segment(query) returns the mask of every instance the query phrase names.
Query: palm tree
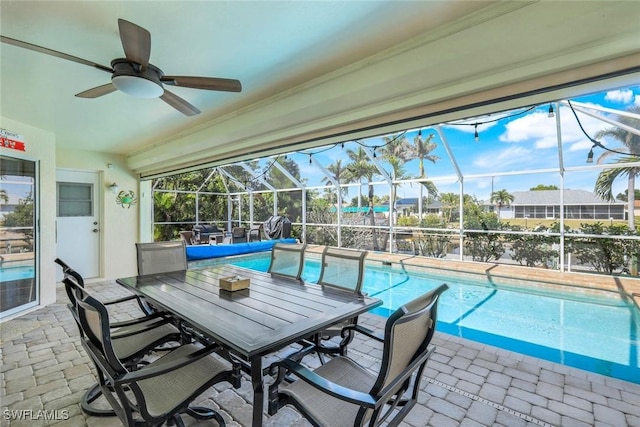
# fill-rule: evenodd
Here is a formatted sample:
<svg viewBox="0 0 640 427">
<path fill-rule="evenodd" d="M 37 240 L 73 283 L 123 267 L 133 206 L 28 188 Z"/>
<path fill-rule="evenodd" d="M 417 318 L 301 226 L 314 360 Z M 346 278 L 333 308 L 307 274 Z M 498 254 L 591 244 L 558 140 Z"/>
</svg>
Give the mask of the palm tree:
<svg viewBox="0 0 640 427">
<path fill-rule="evenodd" d="M 503 206 L 509 206 L 514 200 L 514 196 L 505 189 L 501 189 L 492 193 L 490 201 L 498 205 L 498 219 L 500 216 L 500 211 Z"/>
<path fill-rule="evenodd" d="M 380 151 L 384 159 L 388 162 L 392 169 L 390 175 L 393 182 L 391 188 L 391 195 L 389 203 L 390 211 L 390 221 L 392 221 L 395 210 L 395 204 L 397 197 L 397 187 L 396 180 L 408 179 L 412 177 L 406 174 L 404 167 L 404 165 L 409 157 L 408 143 L 403 134 L 384 137 L 382 141 L 386 142 Z"/>
<path fill-rule="evenodd" d="M 424 178 L 426 175 L 425 173 L 424 160 L 427 160 L 435 164 L 437 160 L 441 159 L 437 156 L 430 153 L 437 148 L 437 144 L 432 141 L 434 134 L 429 134 L 426 139 L 423 139 L 420 131 L 413 141 L 413 145 L 409 146 L 409 151 L 411 155 L 418 158 L 419 162 L 419 166 L 420 178 Z"/>
<path fill-rule="evenodd" d="M 347 168 L 349 172 L 348 176 L 351 182 L 359 182 L 363 179 L 366 179 L 368 186 L 368 193 L 369 207 L 368 212 L 372 229 L 372 237 L 373 249 L 377 251 L 378 250 L 377 231 L 375 228 L 374 201 L 374 195 L 373 178 L 378 174 L 378 170 L 376 166 L 370 162 L 368 157 L 362 147 L 359 147 L 357 151 L 349 150 L 347 152 L 349 156 L 353 161 Z M 357 198 L 360 202 L 361 197 Z"/>
<path fill-rule="evenodd" d="M 326 169 L 331 173 L 331 177 L 339 184 L 346 178 L 347 178 L 348 172 L 347 168 L 342 166 L 342 160 L 338 159 L 334 163 L 327 166 Z M 330 178 L 326 176 L 322 178 L 321 182 L 327 185 L 332 185 L 332 182 Z M 348 188 L 344 187 L 339 187 L 339 194 L 342 196 L 348 194 Z M 327 193 L 331 194 L 333 191 L 333 189 L 327 189 Z"/>
<path fill-rule="evenodd" d="M 451 221 L 454 211 L 459 204 L 460 200 L 460 195 L 453 193 L 445 193 L 440 195 L 440 200 L 443 205 L 442 208 L 443 209 L 444 223 L 447 224 Z"/>
<path fill-rule="evenodd" d="M 606 201 L 615 201 L 612 190 L 613 182 L 620 176 L 627 176 L 628 188 L 628 226 L 631 231 L 635 231 L 635 218 L 634 214 L 635 198 L 635 179 L 640 173 L 640 168 L 636 167 L 626 167 L 622 166 L 620 167 L 603 171 L 599 174 L 595 184 L 595 192 Z M 619 153 L 608 151 L 603 152 L 596 162 L 601 163 L 607 158 L 614 154 L 618 154 L 623 153 L 624 157 L 618 159 L 615 163 L 627 163 L 640 161 L 640 136 L 632 132 L 616 127 L 600 130 L 595 136 L 596 139 L 609 138 L 616 140 L 623 145 L 616 149 Z M 640 129 L 640 120 L 636 118 L 621 116 L 616 121 L 635 129 Z M 634 106 L 627 109 L 627 112 L 640 116 L 640 106 Z"/>
<path fill-rule="evenodd" d="M 390 212 L 390 222 L 393 218 L 392 214 L 395 210 L 395 204 L 397 197 L 397 188 L 398 184 L 394 181 L 398 180 L 409 179 L 412 177 L 407 174 L 404 165 L 404 161 L 397 157 L 393 156 L 386 159 L 392 169 L 390 174 L 392 178 L 391 195 L 389 202 Z"/>
<path fill-rule="evenodd" d="M 354 167 L 354 165 L 366 164 L 370 161 L 366 153 L 362 147 L 358 147 L 357 150 L 348 149 L 347 154 L 352 163 L 346 167 L 345 182 L 356 182 L 360 183 L 364 176 L 360 173 L 364 168 Z M 358 211 L 361 207 L 362 193 L 362 188 L 359 184 L 358 189 Z"/>
<path fill-rule="evenodd" d="M 426 177 L 424 164 L 424 160 L 427 160 L 435 164 L 440 158 L 437 156 L 430 153 L 437 148 L 437 144 L 432 141 L 434 134 L 429 134 L 426 139 L 423 139 L 421 131 L 419 131 L 413 141 L 413 144 L 409 146 L 409 151 L 410 155 L 418 158 L 419 162 L 419 168 L 420 178 Z M 422 210 L 423 188 L 424 186 L 427 190 L 429 195 L 433 197 L 438 197 L 438 191 L 432 181 L 422 181 L 419 191 L 419 216 L 422 221 Z"/>
<path fill-rule="evenodd" d="M 410 154 L 408 144 L 408 142 L 403 134 L 394 135 L 383 137 L 384 144 L 380 151 L 383 157 L 388 158 L 396 157 L 400 159 L 404 162 L 410 158 Z"/>
</svg>

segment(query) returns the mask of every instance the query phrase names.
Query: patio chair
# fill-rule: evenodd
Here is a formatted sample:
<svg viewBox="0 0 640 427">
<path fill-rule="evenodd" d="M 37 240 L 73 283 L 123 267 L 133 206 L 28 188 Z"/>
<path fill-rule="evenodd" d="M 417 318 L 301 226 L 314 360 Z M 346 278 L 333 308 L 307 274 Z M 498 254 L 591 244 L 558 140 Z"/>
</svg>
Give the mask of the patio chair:
<svg viewBox="0 0 640 427">
<path fill-rule="evenodd" d="M 429 346 L 435 330 L 439 295 L 449 287 L 444 284 L 397 309 L 387 320 L 383 337 L 359 325 L 353 325 L 348 328 L 383 344 L 381 366 L 377 374 L 344 356 L 336 357 L 312 371 L 294 360 L 284 359 L 274 363 L 271 368 L 277 375 L 276 381 L 269 387 L 269 414 L 273 416 L 283 405 L 292 404 L 315 426 L 361 426 L 398 425 L 417 402 L 423 369 L 435 348 Z M 291 383 L 282 382 L 288 376 L 299 377 Z"/>
<path fill-rule="evenodd" d="M 193 245 L 200 242 L 196 242 L 194 236 L 194 232 L 192 231 L 180 231 L 179 233 L 182 240 L 184 241 L 185 245 Z"/>
<path fill-rule="evenodd" d="M 282 278 L 302 281 L 301 276 L 304 264 L 304 260 L 306 244 L 297 244 L 275 243 L 272 248 L 270 265 L 268 271 L 272 276 Z"/>
<path fill-rule="evenodd" d="M 185 243 L 182 241 L 168 241 L 166 242 L 136 243 L 137 257 L 138 275 L 144 275 L 162 273 L 174 271 L 187 270 L 187 263 Z"/>
<path fill-rule="evenodd" d="M 250 227 L 248 234 L 248 240 L 249 242 L 256 241 L 260 241 L 262 240 L 262 236 L 263 224 L 259 224 L 261 225 L 254 225 Z"/>
<path fill-rule="evenodd" d="M 247 242 L 247 235 L 246 228 L 244 227 L 233 227 L 232 230 L 232 242 L 235 243 L 242 243 Z"/>
<path fill-rule="evenodd" d="M 137 295 L 132 294 L 115 300 L 103 301 L 106 306 L 109 306 L 134 300 L 136 301 L 140 309 L 145 316 L 148 316 L 154 313 L 155 311 L 145 300 Z M 85 285 L 83 277 L 66 263 L 59 258 L 55 258 L 54 262 L 62 267 L 63 273 L 65 277 L 69 276 L 69 279 L 73 279 L 80 287 L 84 288 Z M 67 288 L 67 293 L 70 300 L 72 300 L 74 296 L 70 295 Z M 75 301 L 73 301 L 74 305 Z"/>
<path fill-rule="evenodd" d="M 78 314 L 82 330 L 81 343 L 95 366 L 101 390 L 124 426 L 160 425 L 166 422 L 170 425 L 184 426 L 180 413 L 186 413 L 198 419 L 215 419 L 221 427 L 225 425 L 224 419 L 213 409 L 202 407 L 188 407 L 193 400 L 214 384 L 227 381 L 237 388 L 240 386 L 240 372 L 224 359 L 214 356 L 214 352 L 223 350 L 217 344 L 204 347 L 194 344 L 185 344 L 145 366 L 134 369 L 122 363 L 116 350 L 107 312 L 103 304 L 88 293 L 83 299 L 78 301 Z"/>
<path fill-rule="evenodd" d="M 366 251 L 332 247 L 326 246 L 322 254 L 320 276 L 317 283 L 321 286 L 354 293 L 362 297 L 362 288 L 364 277 Z M 321 354 L 341 355 L 346 357 L 347 347 L 353 337 L 349 330 L 345 330 L 345 335 L 341 335 L 346 325 L 356 324 L 359 318 L 355 317 L 330 327 L 322 331 L 314 337 L 317 352 L 321 362 L 325 363 Z M 327 341 L 336 336 L 343 336 L 338 346 L 327 345 L 322 341 Z"/>
<path fill-rule="evenodd" d="M 183 334 L 172 324 L 173 319 L 164 313 L 157 312 L 146 316 L 128 321 L 110 324 L 113 348 L 120 362 L 128 366 L 135 368 L 141 363 L 143 358 L 152 351 L 169 342 L 177 342 L 183 339 Z M 84 333 L 80 323 L 77 306 L 78 301 L 90 294 L 84 287 L 84 282 L 81 275 L 57 258 L 56 263 L 63 266 L 64 277 L 63 281 L 69 301 L 68 307 L 78 327 L 81 337 Z M 93 406 L 94 402 L 103 394 L 100 385 L 96 383 L 85 392 L 81 401 L 81 406 L 84 412 L 93 416 L 115 416 L 115 411 Z M 116 302 L 129 301 L 129 298 L 122 298 Z M 103 307 L 114 301 L 103 303 Z"/>
</svg>

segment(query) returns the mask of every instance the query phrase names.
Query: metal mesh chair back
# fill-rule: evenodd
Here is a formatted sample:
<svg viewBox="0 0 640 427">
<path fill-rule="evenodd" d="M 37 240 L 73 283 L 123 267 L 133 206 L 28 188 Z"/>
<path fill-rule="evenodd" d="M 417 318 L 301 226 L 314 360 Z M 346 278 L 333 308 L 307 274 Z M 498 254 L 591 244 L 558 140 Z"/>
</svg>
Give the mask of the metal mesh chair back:
<svg viewBox="0 0 640 427">
<path fill-rule="evenodd" d="M 102 365 L 106 363 L 113 372 L 125 373 L 126 369 L 122 364 L 116 354 L 112 346 L 109 319 L 108 313 L 106 307 L 89 293 L 85 290 L 85 297 L 77 301 L 77 307 L 80 324 L 82 331 L 81 336 L 84 340 L 83 345 L 91 347 L 90 356 L 94 359 L 94 363 L 98 366 Z"/>
<path fill-rule="evenodd" d="M 436 327 L 438 299 L 441 293 L 448 289 L 448 285 L 444 284 L 404 305 L 395 311 L 388 319 L 385 326 L 385 340 L 383 350 L 383 357 L 381 370 L 373 390 L 374 394 L 397 379 L 415 358 L 428 351 L 428 346 L 433 336 Z M 402 386 L 399 382 L 398 387 Z"/>
<path fill-rule="evenodd" d="M 220 346 L 212 345 L 205 347 L 193 344 L 182 345 L 164 356 L 143 366 L 128 369 L 119 360 L 114 349 L 115 341 L 119 339 L 115 334 L 112 339 L 107 311 L 103 304 L 89 294 L 78 302 L 79 319 L 85 334 L 81 336 L 82 345 L 95 365 L 102 393 L 123 425 L 129 426 L 150 425 L 184 425 L 178 414 L 184 411 L 199 419 L 215 418 L 219 425 L 224 425 L 224 420 L 216 411 L 202 407 L 189 409 L 188 405 L 199 395 L 214 384 L 222 381 L 233 382 L 234 387 L 239 388 L 239 368 L 235 369 L 225 360 L 209 356 L 215 351 L 219 350 Z M 136 414 L 142 417 L 141 421 Z"/>
<path fill-rule="evenodd" d="M 137 255 L 138 274 L 143 275 L 154 274 L 174 271 L 187 270 L 186 250 L 184 241 L 170 241 L 168 242 L 136 243 Z"/>
<path fill-rule="evenodd" d="M 272 247 L 271 262 L 268 271 L 273 276 L 287 278 L 297 280 L 301 280 L 302 271 L 303 269 L 306 244 L 295 244 L 277 243 Z"/>
<path fill-rule="evenodd" d="M 364 366 L 347 357 L 337 356 L 311 371 L 299 362 L 300 358 L 295 355 L 272 364 L 271 372 L 274 366 L 278 368 L 276 380 L 270 387 L 269 413 L 273 414 L 286 404 L 292 404 L 315 426 L 398 426 L 416 404 L 421 387 L 422 373 L 429 358 L 435 350 L 430 344 L 436 326 L 438 301 L 441 293 L 449 288 L 444 284 L 402 306 L 389 317 L 385 325 L 384 336 L 360 325 L 352 325 L 346 329 L 362 334 L 383 344 L 382 360 L 377 374 L 369 365 Z M 293 381 L 284 381 L 292 375 Z"/>
<path fill-rule="evenodd" d="M 77 312 L 76 307 L 77 303 L 77 299 L 82 299 L 84 295 L 81 292 L 84 287 L 84 281 L 81 275 L 78 273 L 67 264 L 59 258 L 53 261 L 62 267 L 64 277 L 62 281 L 65 286 L 65 290 L 70 302 L 69 307 L 73 315 L 77 318 Z"/>
<path fill-rule="evenodd" d="M 318 283 L 323 286 L 328 286 L 354 292 L 360 295 L 364 277 L 364 272 L 365 266 L 364 262 L 367 252 L 358 250 L 330 247 L 326 247 L 322 254 L 321 267 L 321 271 Z"/>
</svg>

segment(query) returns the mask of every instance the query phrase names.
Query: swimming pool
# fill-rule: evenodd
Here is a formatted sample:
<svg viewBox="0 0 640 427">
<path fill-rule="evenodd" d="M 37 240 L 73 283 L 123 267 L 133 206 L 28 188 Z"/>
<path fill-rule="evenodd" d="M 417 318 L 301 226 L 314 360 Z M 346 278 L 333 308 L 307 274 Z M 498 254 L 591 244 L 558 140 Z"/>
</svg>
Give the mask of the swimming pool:
<svg viewBox="0 0 640 427">
<path fill-rule="evenodd" d="M 452 278 L 368 264 L 363 289 L 368 295 L 382 299 L 383 305 L 371 311 L 376 314 L 387 316 L 399 306 L 445 282 L 451 287 L 442 297 L 439 304 L 437 329 L 442 332 L 562 364 L 640 384 L 640 314 L 633 303 L 622 300 L 618 294 L 603 292 L 582 293 L 553 291 L 534 286 L 526 288 L 495 284 L 470 278 Z M 268 271 L 271 256 L 267 254 L 229 261 L 236 265 L 261 271 Z M 308 282 L 316 282 L 320 272 L 320 260 L 307 258 L 302 278 Z"/>
<path fill-rule="evenodd" d="M 24 279 L 31 279 L 35 277 L 35 272 L 33 266 L 18 266 L 14 267 L 6 267 L 0 268 L 0 282 L 10 281 Z"/>
</svg>

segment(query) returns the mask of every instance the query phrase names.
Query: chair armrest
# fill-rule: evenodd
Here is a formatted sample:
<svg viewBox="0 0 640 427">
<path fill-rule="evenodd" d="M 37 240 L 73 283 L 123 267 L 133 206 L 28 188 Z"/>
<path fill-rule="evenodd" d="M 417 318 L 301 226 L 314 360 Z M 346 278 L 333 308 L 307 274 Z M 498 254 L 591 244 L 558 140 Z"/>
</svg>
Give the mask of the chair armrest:
<svg viewBox="0 0 640 427">
<path fill-rule="evenodd" d="M 129 372 L 117 380 L 118 383 L 128 383 L 158 376 L 170 372 L 188 365 L 195 362 L 200 359 L 207 356 L 216 351 L 220 350 L 220 346 L 215 344 L 200 349 L 184 356 L 179 359 L 163 363 L 161 359 L 137 370 Z"/>
<path fill-rule="evenodd" d="M 140 309 L 145 315 L 149 315 L 153 313 L 152 309 L 148 307 L 148 303 L 145 302 L 141 296 L 133 294 L 135 295 L 130 295 L 112 300 L 107 301 L 102 303 L 106 306 L 117 304 L 124 302 L 130 301 L 135 299 L 137 302 Z"/>
<path fill-rule="evenodd" d="M 129 295 L 127 296 L 103 302 L 103 305 L 107 306 L 109 305 L 116 304 L 128 301 L 135 299 L 137 299 L 140 297 L 137 295 Z"/>
<path fill-rule="evenodd" d="M 379 342 L 384 342 L 384 338 L 381 334 L 357 324 L 352 324 L 354 325 L 349 325 L 343 328 L 341 332 L 341 336 L 344 337 L 347 330 L 351 330 L 352 331 L 361 333 Z"/>
<path fill-rule="evenodd" d="M 310 385 L 332 396 L 351 403 L 369 408 L 375 408 L 378 404 L 375 398 L 369 394 L 348 388 L 335 383 L 326 379 L 300 364 L 294 361 L 288 359 L 284 359 L 274 363 L 275 366 L 281 367 L 292 373 Z"/>
<path fill-rule="evenodd" d="M 111 333 L 111 339 L 118 339 L 137 335 L 141 333 L 149 331 L 157 328 L 158 327 L 172 322 L 172 319 L 166 318 L 161 318 L 157 321 L 150 323 L 144 327 L 130 331 L 120 332 L 116 330 L 115 332 Z M 128 325 L 124 325 L 120 324 L 121 327 L 124 326 L 134 325 L 143 322 L 135 322 Z M 178 329 L 176 327 L 176 333 L 179 333 Z M 125 321 L 121 323 L 126 323 Z"/>
<path fill-rule="evenodd" d="M 157 319 L 165 319 L 169 321 L 173 320 L 168 313 L 164 312 L 156 312 L 146 316 L 137 318 L 130 320 L 110 323 L 110 328 L 116 328 L 121 327 L 130 326 L 146 322 L 150 320 Z"/>
</svg>

